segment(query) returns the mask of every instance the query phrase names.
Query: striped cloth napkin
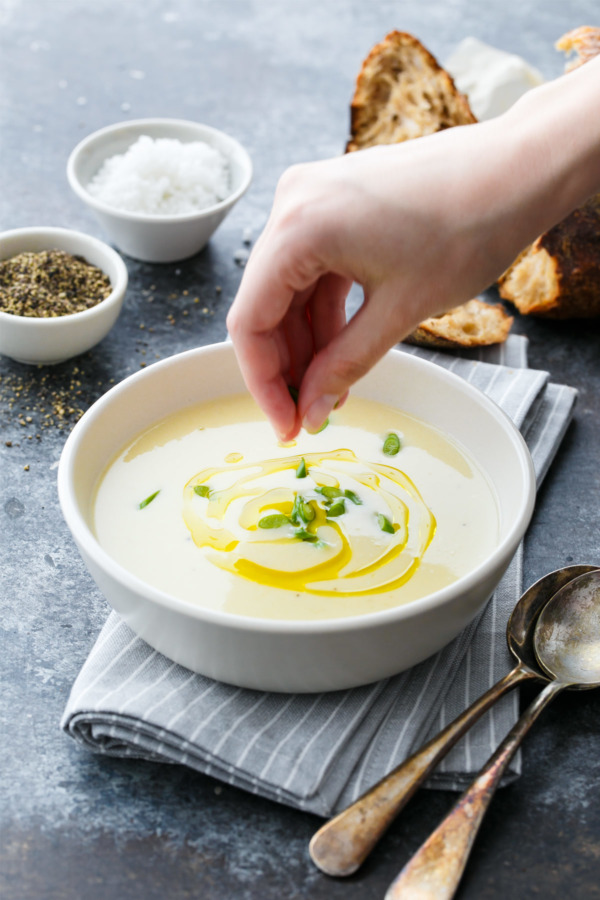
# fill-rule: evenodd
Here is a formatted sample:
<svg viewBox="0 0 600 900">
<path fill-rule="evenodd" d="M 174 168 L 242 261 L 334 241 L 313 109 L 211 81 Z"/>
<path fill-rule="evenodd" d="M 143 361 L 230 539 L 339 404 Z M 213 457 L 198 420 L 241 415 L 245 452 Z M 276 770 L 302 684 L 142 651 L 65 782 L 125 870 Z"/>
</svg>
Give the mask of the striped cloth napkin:
<svg viewBox="0 0 600 900">
<path fill-rule="evenodd" d="M 325 816 L 341 810 L 436 733 L 513 666 L 504 638 L 507 619 L 522 591 L 522 551 L 518 552 L 485 611 L 446 648 L 417 666 L 394 677 L 356 689 L 312 695 L 272 694 L 238 688 L 197 675 L 165 658 L 140 639 L 112 611 L 74 685 L 61 722 L 62 728 L 84 747 L 108 755 L 182 764 L 273 800 Z M 520 428 L 531 450 L 539 484 L 545 475 L 572 415 L 577 392 L 569 387 L 550 384 L 547 372 L 527 369 L 527 338 L 512 335 L 504 346 L 453 356 L 405 346 L 404 351 L 426 357 L 467 379 L 500 405 Z M 503 699 L 458 743 L 429 780 L 429 787 L 463 789 L 518 717 L 518 698 L 515 691 Z M 520 774 L 520 758 L 514 760 L 510 776 Z"/>
</svg>

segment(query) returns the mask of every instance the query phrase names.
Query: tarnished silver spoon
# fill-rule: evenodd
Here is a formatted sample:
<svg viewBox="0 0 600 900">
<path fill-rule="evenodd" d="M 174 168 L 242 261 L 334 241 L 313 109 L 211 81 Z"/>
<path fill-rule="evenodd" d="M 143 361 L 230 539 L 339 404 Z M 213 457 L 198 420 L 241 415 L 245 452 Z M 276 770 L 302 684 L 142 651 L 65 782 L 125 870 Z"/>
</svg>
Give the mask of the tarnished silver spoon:
<svg viewBox="0 0 600 900">
<path fill-rule="evenodd" d="M 502 774 L 524 736 L 544 708 L 564 689 L 592 689 L 600 686 L 600 571 L 594 570 L 569 582 L 552 597 L 541 611 L 534 631 L 534 649 L 539 665 L 551 679 L 525 712 L 445 819 L 407 864 L 386 892 L 386 900 L 451 900 L 458 886 L 479 828 Z"/>
<path fill-rule="evenodd" d="M 532 679 L 548 680 L 537 664 L 533 649 L 533 633 L 536 619 L 541 609 L 556 592 L 571 580 L 596 568 L 584 565 L 566 567 L 547 574 L 528 589 L 520 599 L 512 613 L 507 626 L 507 639 L 509 647 L 517 662 L 513 670 L 485 693 L 437 736 L 381 780 L 348 808 L 321 827 L 311 840 L 309 850 L 314 862 L 324 873 L 335 876 L 347 876 L 356 871 L 406 803 L 433 769 L 477 719 L 504 694 L 522 682 Z"/>
</svg>

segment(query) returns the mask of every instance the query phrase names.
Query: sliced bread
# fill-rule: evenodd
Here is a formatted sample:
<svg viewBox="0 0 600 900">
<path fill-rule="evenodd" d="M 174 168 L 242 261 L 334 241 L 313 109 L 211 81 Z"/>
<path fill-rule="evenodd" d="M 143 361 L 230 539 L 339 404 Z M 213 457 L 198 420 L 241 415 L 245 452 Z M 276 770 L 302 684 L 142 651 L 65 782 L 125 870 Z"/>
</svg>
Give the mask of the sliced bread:
<svg viewBox="0 0 600 900">
<path fill-rule="evenodd" d="M 357 79 L 355 92 L 351 104 L 351 135 L 346 147 L 347 153 L 376 145 L 397 143 L 429 134 L 454 126 L 474 123 L 476 119 L 465 96 L 458 91 L 451 77 L 417 38 L 405 32 L 393 31 L 372 49 L 364 61 Z"/>
</svg>

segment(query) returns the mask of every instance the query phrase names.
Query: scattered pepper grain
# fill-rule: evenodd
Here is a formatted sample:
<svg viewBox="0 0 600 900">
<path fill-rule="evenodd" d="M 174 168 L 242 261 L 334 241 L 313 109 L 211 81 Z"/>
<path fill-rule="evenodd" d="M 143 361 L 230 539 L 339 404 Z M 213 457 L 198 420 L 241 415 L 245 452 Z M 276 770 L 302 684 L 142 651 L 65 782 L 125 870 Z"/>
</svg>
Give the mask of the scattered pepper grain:
<svg viewBox="0 0 600 900">
<path fill-rule="evenodd" d="M 36 370 L 26 374 L 16 373 L 7 373 L 0 380 L 0 425 L 2 429 L 10 427 L 11 423 L 25 428 L 28 424 L 43 430 L 56 426 L 59 430 L 72 425 L 80 418 L 88 404 L 84 401 L 81 381 L 73 376 L 80 371 L 76 366 L 66 380 L 57 379 L 52 372 Z M 13 442 L 7 439 L 5 446 L 13 446 Z M 23 410 L 30 410 L 33 415 L 25 415 Z"/>
</svg>

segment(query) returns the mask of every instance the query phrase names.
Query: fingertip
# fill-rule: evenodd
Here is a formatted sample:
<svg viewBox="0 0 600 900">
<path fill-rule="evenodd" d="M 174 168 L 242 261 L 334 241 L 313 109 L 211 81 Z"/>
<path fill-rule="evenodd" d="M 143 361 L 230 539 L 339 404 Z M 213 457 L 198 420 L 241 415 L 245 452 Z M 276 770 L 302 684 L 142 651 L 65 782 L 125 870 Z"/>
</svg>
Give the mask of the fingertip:
<svg viewBox="0 0 600 900">
<path fill-rule="evenodd" d="M 274 384 L 258 398 L 261 406 L 271 425 L 279 442 L 287 443 L 296 437 L 300 429 L 300 421 L 296 405 L 282 379 L 282 384 Z"/>
<path fill-rule="evenodd" d="M 275 432 L 279 443 L 283 445 L 288 445 L 295 440 L 300 430 L 300 426 L 295 424 L 294 427 L 288 430 L 281 431 L 275 428 Z"/>
<path fill-rule="evenodd" d="M 325 394 L 313 401 L 304 414 L 302 421 L 303 427 L 310 433 L 318 433 L 321 429 L 332 411 L 339 402 L 339 398 L 335 395 Z"/>
<path fill-rule="evenodd" d="M 300 431 L 301 425 L 298 415 L 295 414 L 292 422 L 285 423 L 280 420 L 276 421 L 271 418 L 271 424 L 280 443 L 287 444 L 294 440 Z"/>
</svg>

